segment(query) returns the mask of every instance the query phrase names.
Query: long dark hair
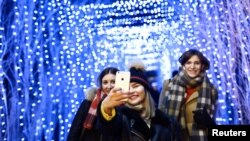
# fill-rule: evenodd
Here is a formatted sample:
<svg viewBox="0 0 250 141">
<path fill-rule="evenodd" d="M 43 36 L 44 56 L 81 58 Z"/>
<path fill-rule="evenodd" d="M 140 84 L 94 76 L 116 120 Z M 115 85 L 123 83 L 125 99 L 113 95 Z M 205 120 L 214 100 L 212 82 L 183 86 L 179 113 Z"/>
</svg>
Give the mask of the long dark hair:
<svg viewBox="0 0 250 141">
<path fill-rule="evenodd" d="M 116 72 L 120 70 L 114 67 L 108 67 L 104 69 L 99 75 L 97 81 L 97 85 L 100 86 L 98 87 L 102 89 L 102 81 L 103 77 L 107 74 L 112 74 L 116 75 Z"/>
<path fill-rule="evenodd" d="M 203 71 L 208 70 L 210 67 L 210 63 L 208 59 L 199 51 L 195 49 L 191 49 L 183 53 L 181 57 L 179 59 L 180 64 L 183 66 L 192 56 L 197 55 L 200 60 L 202 65 L 204 66 Z"/>
</svg>

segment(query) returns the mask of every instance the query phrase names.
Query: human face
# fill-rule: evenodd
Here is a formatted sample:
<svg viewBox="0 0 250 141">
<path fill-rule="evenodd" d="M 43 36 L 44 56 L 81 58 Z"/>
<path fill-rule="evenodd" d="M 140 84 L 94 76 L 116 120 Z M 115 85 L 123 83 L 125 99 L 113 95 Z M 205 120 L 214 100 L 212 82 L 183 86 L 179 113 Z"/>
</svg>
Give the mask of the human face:
<svg viewBox="0 0 250 141">
<path fill-rule="evenodd" d="M 102 79 L 102 90 L 105 94 L 109 94 L 109 93 L 114 86 L 115 84 L 115 75 L 110 73 L 108 74 L 106 74 Z"/>
<path fill-rule="evenodd" d="M 197 55 L 192 56 L 186 63 L 185 63 L 183 67 L 187 74 L 190 78 L 194 78 L 198 76 L 201 72 L 203 66 L 202 65 L 200 60 Z"/>
<path fill-rule="evenodd" d="M 130 85 L 130 89 L 129 91 L 131 96 L 129 97 L 127 103 L 131 104 L 129 105 L 135 105 L 133 106 L 140 104 L 145 98 L 145 90 L 144 86 L 140 84 L 135 82 L 131 82 Z"/>
</svg>

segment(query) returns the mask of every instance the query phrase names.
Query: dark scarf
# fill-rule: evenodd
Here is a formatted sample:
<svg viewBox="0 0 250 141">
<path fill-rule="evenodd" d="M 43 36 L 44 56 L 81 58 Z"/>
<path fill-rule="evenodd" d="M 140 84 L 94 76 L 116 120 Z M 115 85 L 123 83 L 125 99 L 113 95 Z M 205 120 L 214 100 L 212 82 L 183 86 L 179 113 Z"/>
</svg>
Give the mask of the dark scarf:
<svg viewBox="0 0 250 141">
<path fill-rule="evenodd" d="M 167 114 L 176 119 L 179 120 L 182 127 L 183 129 L 186 126 L 184 114 L 185 112 L 185 106 L 183 106 L 185 102 L 186 92 L 186 87 L 199 87 L 198 92 L 197 90 L 199 97 L 198 95 L 197 105 L 196 109 L 201 109 L 205 107 L 210 111 L 208 111 L 210 114 L 213 109 L 212 97 L 212 93 L 214 88 L 212 84 L 210 82 L 205 72 L 201 74 L 197 77 L 193 79 L 189 77 L 188 76 L 182 69 L 179 74 L 173 78 L 172 84 L 170 84 L 170 88 L 167 95 L 168 97 Z M 203 139 L 205 135 L 205 134 L 204 130 L 200 129 L 198 129 L 193 123 L 193 134 L 192 138 L 194 138 L 198 141 Z"/>
<path fill-rule="evenodd" d="M 95 98 L 94 96 L 94 100 L 92 102 L 87 115 L 84 122 L 83 127 L 87 129 L 92 129 L 94 121 L 96 117 L 96 115 L 97 107 L 99 103 L 105 94 L 99 89 L 98 89 Z"/>
</svg>

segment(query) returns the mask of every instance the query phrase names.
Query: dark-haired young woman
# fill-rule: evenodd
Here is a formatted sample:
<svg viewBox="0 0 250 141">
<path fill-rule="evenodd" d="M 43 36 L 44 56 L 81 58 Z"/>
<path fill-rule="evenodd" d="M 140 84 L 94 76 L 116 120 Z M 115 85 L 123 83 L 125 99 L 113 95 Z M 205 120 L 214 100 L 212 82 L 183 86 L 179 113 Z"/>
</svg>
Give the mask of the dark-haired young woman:
<svg viewBox="0 0 250 141">
<path fill-rule="evenodd" d="M 113 67 L 107 67 L 99 74 L 98 81 L 99 88 L 96 88 L 92 87 L 87 90 L 85 94 L 85 98 L 81 104 L 81 105 L 76 114 L 73 121 L 67 138 L 67 141 L 108 141 L 112 140 L 109 136 L 103 135 L 97 128 L 97 124 L 96 115 L 97 107 L 99 103 L 104 96 L 108 95 L 111 90 L 114 86 L 115 82 L 115 76 L 118 69 Z"/>
<path fill-rule="evenodd" d="M 208 59 L 199 51 L 195 49 L 190 49 L 182 54 L 179 60 L 181 68 L 178 74 L 173 78 L 169 84 L 163 101 L 165 101 L 165 108 L 161 109 L 171 117 L 171 119 L 178 123 L 179 127 L 178 126 L 179 132 L 177 137 L 182 137 L 178 140 L 189 141 L 207 141 L 207 130 L 209 126 L 215 124 L 215 116 L 217 97 L 217 91 L 213 84 L 209 80 L 206 73 L 210 66 Z"/>
</svg>

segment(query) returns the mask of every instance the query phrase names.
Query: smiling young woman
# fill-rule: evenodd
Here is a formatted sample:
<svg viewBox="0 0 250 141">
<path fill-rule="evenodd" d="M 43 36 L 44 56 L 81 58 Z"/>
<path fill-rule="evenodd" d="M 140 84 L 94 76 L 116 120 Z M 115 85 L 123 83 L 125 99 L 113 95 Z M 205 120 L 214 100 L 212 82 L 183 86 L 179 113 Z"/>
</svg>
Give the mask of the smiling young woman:
<svg viewBox="0 0 250 141">
<path fill-rule="evenodd" d="M 179 60 L 181 67 L 178 74 L 174 77 L 168 85 L 169 89 L 165 92 L 163 100 L 165 102 L 161 104 L 166 109 L 160 109 L 165 112 L 176 122 L 179 129 L 178 137 L 183 137 L 178 140 L 189 141 L 207 141 L 207 127 L 212 124 L 215 124 L 214 116 L 217 106 L 216 107 L 217 99 L 217 91 L 213 84 L 209 80 L 206 73 L 210 66 L 208 59 L 199 51 L 195 49 L 190 49 L 182 54 Z"/>
<path fill-rule="evenodd" d="M 104 135 L 108 135 L 114 138 L 114 139 L 110 141 L 117 141 L 115 140 L 124 141 L 170 141 L 171 137 L 169 133 L 169 127 L 170 123 L 167 115 L 160 110 L 156 109 L 155 104 L 152 97 L 152 93 L 154 92 L 153 88 L 150 84 L 147 77 L 145 72 L 144 65 L 138 63 L 134 63 L 129 70 L 131 75 L 130 80 L 130 87 L 128 91 L 123 91 L 120 87 L 116 87 L 111 90 L 109 95 L 102 101 L 98 108 L 98 112 L 97 116 L 99 120 L 99 129 Z"/>
<path fill-rule="evenodd" d="M 103 70 L 102 70 L 98 77 L 97 84 L 98 82 L 98 88 L 92 87 L 88 88 L 86 92 L 85 93 L 85 98 L 82 102 L 73 120 L 67 139 L 67 141 L 100 141 L 98 140 L 105 141 L 109 141 L 113 139 L 108 136 L 103 135 L 97 128 L 96 112 L 97 108 L 97 107 L 102 98 L 103 98 L 110 93 L 111 89 L 114 87 L 115 83 L 116 72 L 120 70 L 114 67 L 107 67 Z"/>
</svg>

